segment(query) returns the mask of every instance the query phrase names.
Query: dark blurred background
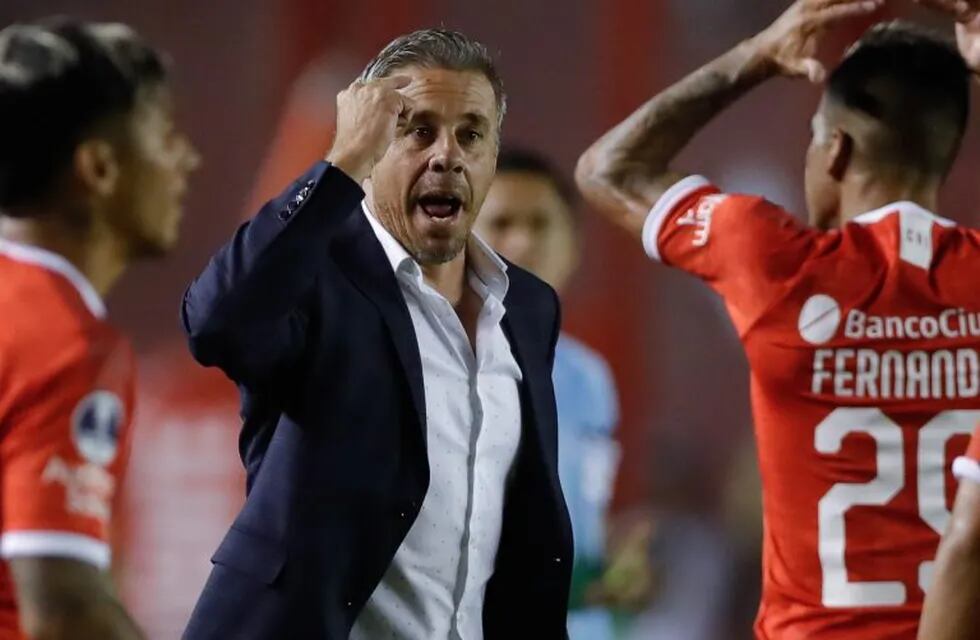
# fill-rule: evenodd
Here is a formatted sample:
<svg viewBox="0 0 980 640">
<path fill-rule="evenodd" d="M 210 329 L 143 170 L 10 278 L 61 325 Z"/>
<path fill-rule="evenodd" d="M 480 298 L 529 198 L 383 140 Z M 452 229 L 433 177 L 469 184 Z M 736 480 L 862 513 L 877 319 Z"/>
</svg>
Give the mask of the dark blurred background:
<svg viewBox="0 0 980 640">
<path fill-rule="evenodd" d="M 194 179 L 180 248 L 167 260 L 135 267 L 108 301 L 114 322 L 135 338 L 142 365 L 141 398 L 134 454 L 120 516 L 117 566 L 126 599 L 153 638 L 177 638 L 208 570 L 210 555 L 241 502 L 244 491 L 237 456 L 237 419 L 233 388 L 219 376 L 195 367 L 186 355 L 175 317 L 182 290 L 237 224 L 329 148 L 335 97 L 375 52 L 394 36 L 417 27 L 440 25 L 465 31 L 495 50 L 511 101 L 503 138 L 545 151 L 570 173 L 578 154 L 596 137 L 658 89 L 768 24 L 788 3 L 784 0 L 361 0 L 357 2 L 317 0 L 1 0 L 0 25 L 57 13 L 129 23 L 172 56 L 181 119 L 204 156 L 204 166 Z M 624 627 L 624 637 L 684 639 L 749 637 L 758 581 L 759 514 L 745 361 L 719 300 L 695 280 L 649 263 L 638 246 L 596 217 L 587 217 L 584 263 L 564 302 L 567 329 L 607 356 L 618 382 L 623 414 L 619 435 L 624 450 L 613 507 L 618 514 L 651 513 L 658 527 L 654 552 L 659 588 L 651 609 Z M 708 175 L 729 190 L 759 193 L 802 214 L 802 167 L 818 90 L 802 82 L 774 81 L 718 119 L 685 153 L 681 167 Z M 940 213 L 961 222 L 977 223 L 980 140 L 972 127 Z M 924 17 L 907 3 L 895 2 L 888 14 Z M 831 59 L 863 29 L 859 25 L 825 54 Z"/>
</svg>

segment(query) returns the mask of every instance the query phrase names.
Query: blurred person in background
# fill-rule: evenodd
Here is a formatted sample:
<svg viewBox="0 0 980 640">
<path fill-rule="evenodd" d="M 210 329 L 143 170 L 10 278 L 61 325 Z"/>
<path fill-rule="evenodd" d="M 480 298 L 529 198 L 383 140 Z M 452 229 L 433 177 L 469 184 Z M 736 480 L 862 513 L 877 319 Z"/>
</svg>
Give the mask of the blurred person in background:
<svg viewBox="0 0 980 640">
<path fill-rule="evenodd" d="M 0 515 L 0 638 L 138 639 L 142 633 L 116 597 L 109 575 L 111 513 L 128 458 L 133 408 L 133 358 L 129 342 L 107 323 L 103 298 L 134 261 L 166 253 L 176 242 L 188 175 L 199 162 L 195 150 L 174 123 L 173 102 L 164 58 L 131 29 L 123 24 L 91 23 L 62 18 L 13 25 L 0 32 L 0 308 L 3 321 L 0 333 L 0 484 L 2 488 Z"/>
<path fill-rule="evenodd" d="M 568 620 L 570 640 L 606 640 L 614 637 L 613 607 L 632 609 L 642 605 L 649 588 L 649 568 L 647 550 L 650 539 L 649 525 L 641 522 L 622 534 L 613 557 L 608 557 L 606 528 L 620 450 L 614 436 L 618 413 L 615 383 L 608 365 L 601 355 L 563 331 L 557 342 L 553 377 L 558 414 L 559 452 L 559 472 L 576 542 Z M 580 262 L 580 216 L 572 187 L 548 159 L 533 150 L 506 146 L 498 156 L 497 171 L 474 230 L 505 258 L 538 276 L 562 293 Z"/>
<path fill-rule="evenodd" d="M 185 633 L 186 638 L 454 638 L 565 637 L 572 554 L 571 529 L 557 474 L 557 419 L 550 373 L 560 324 L 555 291 L 534 276 L 504 262 L 471 231 L 494 175 L 505 102 L 502 83 L 486 47 L 457 32 L 428 28 L 399 37 L 382 50 L 338 99 L 336 138 L 326 161 L 317 163 L 238 231 L 186 291 L 180 312 L 193 354 L 203 365 L 220 367 L 241 389 L 244 418 L 241 449 L 248 476 L 246 503 L 213 558 L 213 569 Z"/>
<path fill-rule="evenodd" d="M 868 18 L 884 4 L 880 1 L 799 0 L 766 29 L 658 95 L 593 145 L 580 160 L 577 177 L 589 199 L 640 240 L 649 256 L 704 279 L 722 296 L 749 357 L 765 516 L 763 595 L 755 630 L 759 638 L 914 638 L 940 535 L 949 519 L 945 488 L 954 484 L 946 457 L 961 450 L 980 415 L 980 293 L 970 275 L 980 266 L 980 234 L 936 215 L 940 190 L 957 156 L 969 114 L 969 68 L 954 44 L 914 23 L 879 24 L 865 33 L 830 74 L 815 118 L 806 164 L 806 192 L 811 225 L 759 197 L 725 194 L 706 179 L 674 173 L 674 158 L 715 115 L 767 79 L 782 75 L 822 81 L 827 73 L 815 56 L 822 35 L 847 20 Z"/>
</svg>

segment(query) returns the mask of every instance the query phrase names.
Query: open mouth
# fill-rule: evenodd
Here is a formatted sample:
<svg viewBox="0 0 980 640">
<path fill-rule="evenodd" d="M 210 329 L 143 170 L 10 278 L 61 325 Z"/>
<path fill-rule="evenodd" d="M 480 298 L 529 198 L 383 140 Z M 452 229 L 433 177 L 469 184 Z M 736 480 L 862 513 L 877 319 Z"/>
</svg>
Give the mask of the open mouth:
<svg viewBox="0 0 980 640">
<path fill-rule="evenodd" d="M 452 220 L 460 212 L 462 205 L 462 200 L 454 195 L 448 194 L 428 194 L 419 198 L 417 202 L 419 206 L 426 215 L 435 220 Z"/>
</svg>

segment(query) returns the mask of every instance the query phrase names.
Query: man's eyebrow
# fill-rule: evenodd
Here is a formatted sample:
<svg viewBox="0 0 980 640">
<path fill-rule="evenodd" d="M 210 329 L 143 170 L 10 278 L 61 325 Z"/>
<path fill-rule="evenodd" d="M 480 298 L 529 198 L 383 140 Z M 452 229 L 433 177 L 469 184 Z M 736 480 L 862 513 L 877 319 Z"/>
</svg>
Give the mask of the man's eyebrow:
<svg viewBox="0 0 980 640">
<path fill-rule="evenodd" d="M 489 126 L 490 122 L 489 118 L 484 115 L 480 113 L 474 112 L 467 112 L 463 117 L 472 124 L 480 126 Z"/>
</svg>

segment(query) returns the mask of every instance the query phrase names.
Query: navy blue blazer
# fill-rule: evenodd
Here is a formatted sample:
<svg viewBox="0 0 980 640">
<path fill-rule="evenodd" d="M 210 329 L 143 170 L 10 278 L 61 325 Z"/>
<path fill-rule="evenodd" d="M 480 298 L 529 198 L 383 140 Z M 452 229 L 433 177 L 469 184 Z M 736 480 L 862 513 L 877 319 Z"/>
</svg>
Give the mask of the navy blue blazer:
<svg viewBox="0 0 980 640">
<path fill-rule="evenodd" d="M 387 257 L 360 209 L 364 191 L 342 171 L 322 161 L 266 206 L 219 251 L 185 293 L 180 316 L 194 356 L 203 365 L 219 367 L 240 387 L 243 421 L 239 450 L 247 472 L 246 503 L 211 560 L 214 566 L 183 637 L 190 640 L 345 639 L 417 516 L 429 483 L 422 367 L 411 318 Z M 505 499 L 503 526 L 495 570 L 486 590 L 483 621 L 486 639 L 564 638 L 572 563 L 571 529 L 557 474 L 557 421 L 551 373 L 559 325 L 559 304 L 552 288 L 512 265 L 503 326 L 521 370 L 522 438 Z"/>
</svg>

